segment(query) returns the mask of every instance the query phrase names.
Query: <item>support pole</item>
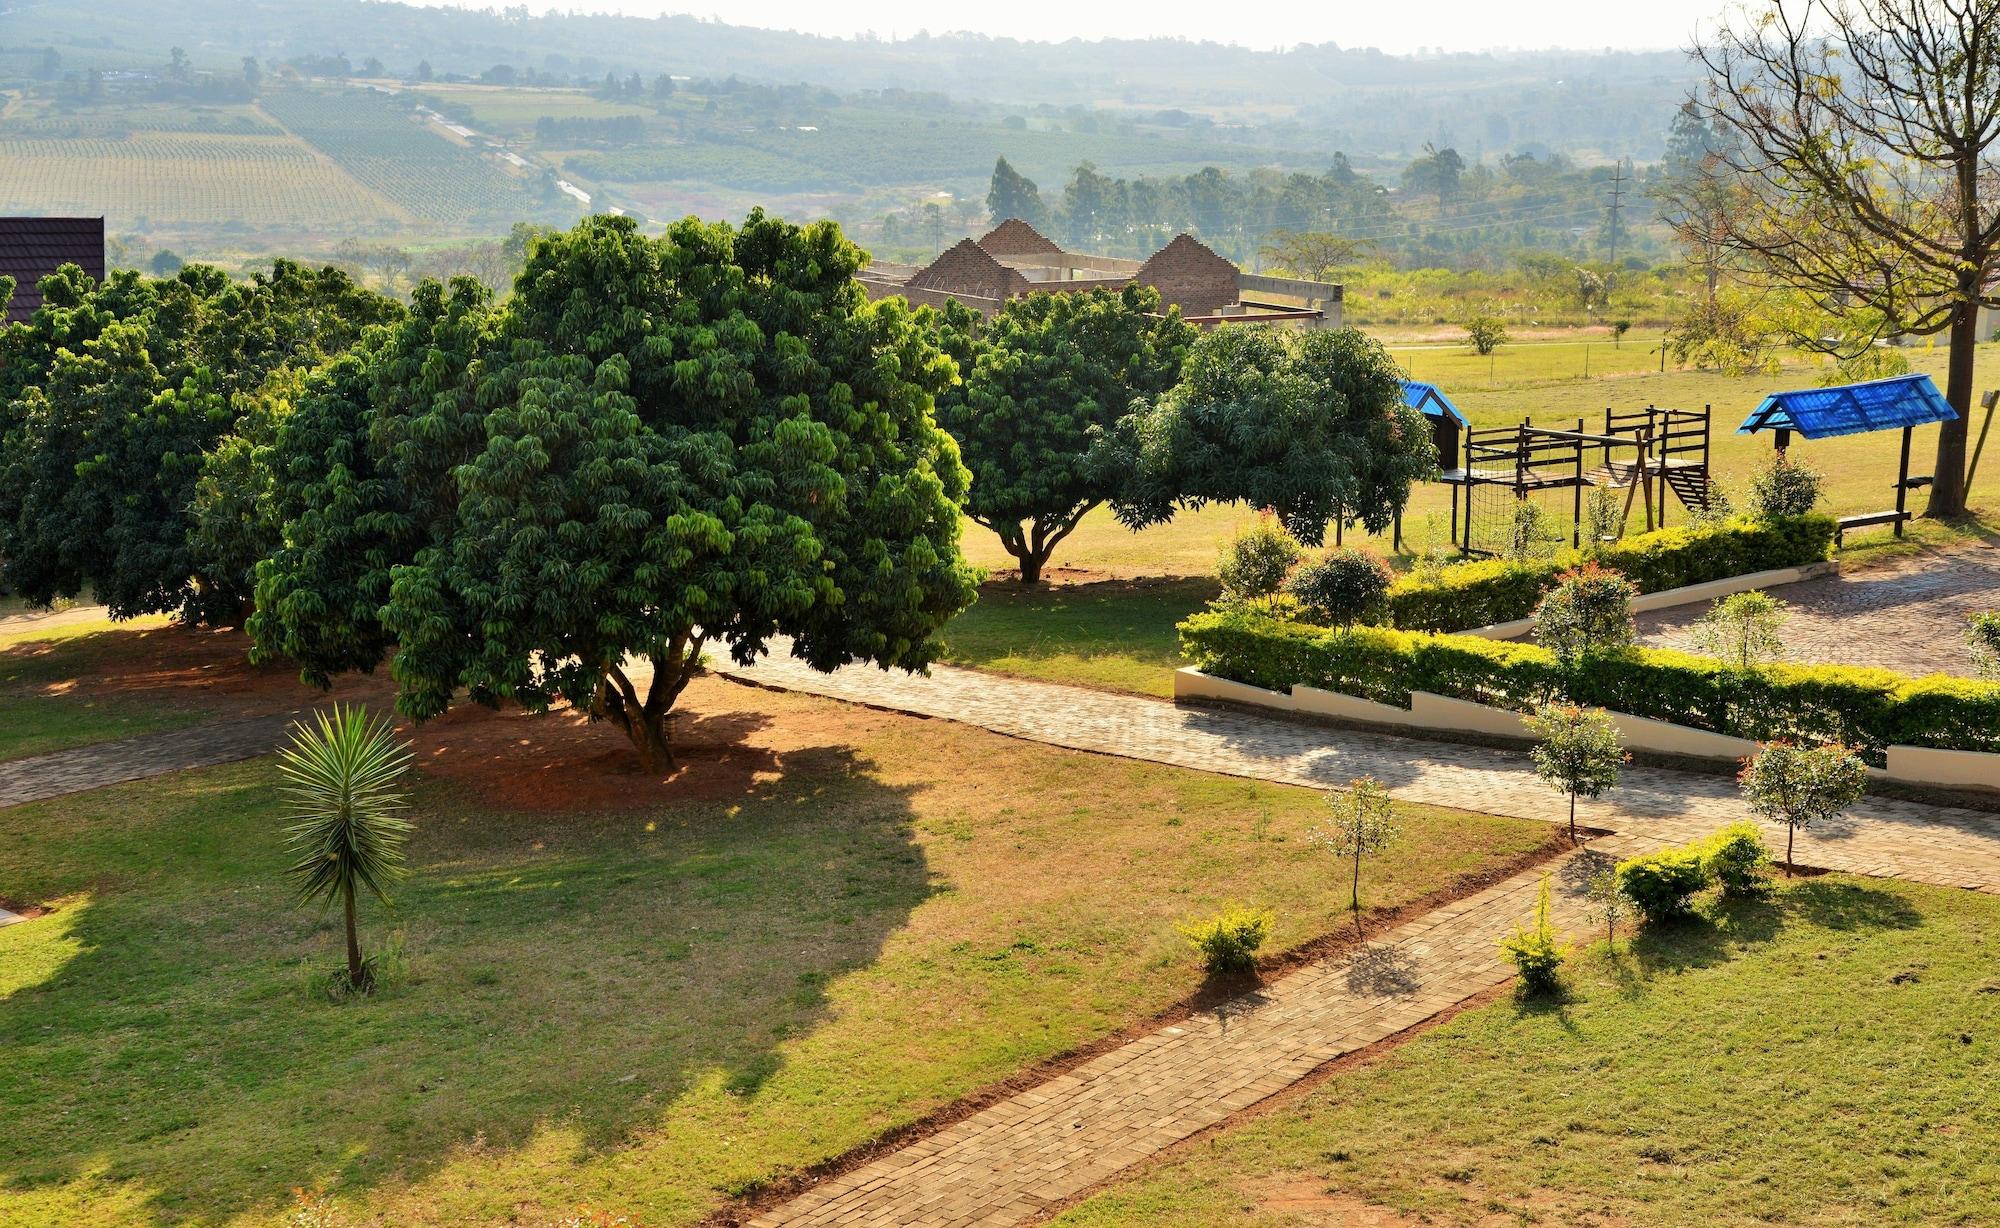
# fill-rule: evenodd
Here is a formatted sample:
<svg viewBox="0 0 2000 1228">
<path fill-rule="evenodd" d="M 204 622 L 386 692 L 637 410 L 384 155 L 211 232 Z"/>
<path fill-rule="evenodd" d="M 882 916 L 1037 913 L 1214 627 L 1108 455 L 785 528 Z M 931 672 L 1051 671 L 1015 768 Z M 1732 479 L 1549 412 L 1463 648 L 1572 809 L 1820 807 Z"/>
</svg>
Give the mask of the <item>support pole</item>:
<svg viewBox="0 0 2000 1228">
<path fill-rule="evenodd" d="M 1575 454 L 1575 485 L 1573 489 L 1573 519 L 1572 548 L 1580 548 L 1581 532 L 1581 519 L 1583 512 L 1584 462 L 1584 444 L 1579 440 L 1574 442 Z M 1584 432 L 1585 421 L 1580 417 L 1577 421 L 1577 433 L 1581 436 Z"/>
<path fill-rule="evenodd" d="M 1904 520 L 1908 490 L 1909 466 L 1914 427 L 1906 426 L 1902 431 L 1899 465 L 1899 473 L 1896 492 L 1896 510 L 1898 517 L 1894 525 L 1894 535 L 1899 538 L 1904 535 Z"/>
<path fill-rule="evenodd" d="M 2000 390 L 1992 390 L 1982 396 L 1981 403 L 1986 412 L 1981 431 L 1967 468 L 1964 483 L 1965 490 L 1969 492 L 1993 420 L 1996 404 L 2000 404 Z"/>
</svg>

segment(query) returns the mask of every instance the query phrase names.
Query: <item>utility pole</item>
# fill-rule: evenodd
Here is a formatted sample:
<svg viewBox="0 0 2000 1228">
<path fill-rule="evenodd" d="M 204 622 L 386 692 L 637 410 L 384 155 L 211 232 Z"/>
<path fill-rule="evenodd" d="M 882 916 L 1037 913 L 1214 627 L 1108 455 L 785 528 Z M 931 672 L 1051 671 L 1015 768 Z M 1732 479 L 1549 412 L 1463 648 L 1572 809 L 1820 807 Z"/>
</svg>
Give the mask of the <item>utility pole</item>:
<svg viewBox="0 0 2000 1228">
<path fill-rule="evenodd" d="M 1615 165 L 1609 190 L 1608 217 L 1609 262 L 1615 267 L 1617 261 L 1619 241 L 1621 237 L 1623 198 L 1626 192 L 1625 185 L 1631 181 L 1631 176 L 1626 174 L 1626 162 L 1621 158 Z"/>
</svg>

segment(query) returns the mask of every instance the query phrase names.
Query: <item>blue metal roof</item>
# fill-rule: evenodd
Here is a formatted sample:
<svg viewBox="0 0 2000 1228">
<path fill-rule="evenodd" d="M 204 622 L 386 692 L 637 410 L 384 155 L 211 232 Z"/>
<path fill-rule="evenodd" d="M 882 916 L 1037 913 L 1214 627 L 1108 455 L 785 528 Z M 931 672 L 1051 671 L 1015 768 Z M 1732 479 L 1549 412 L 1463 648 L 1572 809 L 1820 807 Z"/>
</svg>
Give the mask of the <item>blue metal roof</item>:
<svg viewBox="0 0 2000 1228">
<path fill-rule="evenodd" d="M 1809 440 L 1950 421 L 1958 416 L 1928 375 L 1908 375 L 1841 386 L 1772 393 L 1745 420 L 1736 433 L 1740 435 L 1764 430 L 1791 429 Z"/>
<path fill-rule="evenodd" d="M 1454 420 L 1461 426 L 1469 426 L 1468 420 L 1438 387 L 1432 384 L 1405 380 L 1402 385 L 1407 406 L 1419 410 L 1430 417 L 1448 417 Z"/>
</svg>

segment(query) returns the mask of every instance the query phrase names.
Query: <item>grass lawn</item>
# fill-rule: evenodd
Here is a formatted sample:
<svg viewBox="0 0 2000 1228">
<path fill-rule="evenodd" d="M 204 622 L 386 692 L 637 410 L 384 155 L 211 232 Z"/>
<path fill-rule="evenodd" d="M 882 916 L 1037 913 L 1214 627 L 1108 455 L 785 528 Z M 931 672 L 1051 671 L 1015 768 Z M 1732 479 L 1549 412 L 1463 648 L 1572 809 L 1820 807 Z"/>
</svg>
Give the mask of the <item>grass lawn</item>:
<svg viewBox="0 0 2000 1228">
<path fill-rule="evenodd" d="M 1216 582 L 1205 579 L 1110 580 L 1024 589 L 1009 580 L 984 584 L 976 603 L 951 623 L 947 632 L 947 662 L 1005 674 L 1164 697 L 1172 695 L 1172 671 L 1180 665 L 1176 625 L 1216 595 Z"/>
<path fill-rule="evenodd" d="M 637 775 L 615 736 L 567 720 L 456 712 L 422 729 L 411 878 L 397 890 L 394 922 L 367 907 L 367 940 L 403 930 L 408 973 L 377 999 L 337 1006 L 311 994 L 310 973 L 338 959 L 337 927 L 290 901 L 272 761 L 230 765 L 0 811 L 0 896 L 52 912 L 0 931 L 0 1224 L 270 1223 L 294 1186 L 326 1185 L 352 1224 L 538 1224 L 586 1200 L 666 1225 L 694 1223 L 740 1190 L 842 1152 L 958 1097 L 1163 1010 L 1198 987 L 1199 971 L 1173 924 L 1234 900 L 1275 906 L 1279 949 L 1343 926 L 1342 876 L 1301 835 L 1325 804 L 1312 792 L 1060 751 L 941 721 L 926 721 L 700 679 L 675 726 L 685 770 L 667 785 Z M 1432 809 L 1405 807 L 1406 838 L 1369 869 L 1371 903 L 1386 908 L 1544 848 L 1546 825 Z"/>
<path fill-rule="evenodd" d="M 1712 909 L 1708 919 L 1636 941 L 1613 960 L 1599 948 L 1571 969 L 1572 1000 L 1562 1007 L 1523 1007 L 1510 999 L 1468 1012 L 1272 1112 L 1202 1141 L 1061 1215 L 1065 1228 L 1153 1225 L 1431 1224 L 1750 1225 L 1990 1224 L 2000 1220 L 2000 1121 L 1991 1092 L 2000 1063 L 2000 902 L 1989 895 L 1829 876 L 1800 882 L 1763 903 Z"/>
<path fill-rule="evenodd" d="M 1816 368 L 1788 368 L 1775 376 L 1732 377 L 1693 371 L 1642 372 L 1584 380 L 1524 380 L 1490 391 L 1482 378 L 1462 382 L 1448 376 L 1457 358 L 1450 350 L 1397 350 L 1395 357 L 1424 378 L 1436 378 L 1477 427 L 1516 424 L 1526 417 L 1547 425 L 1601 424 L 1604 408 L 1713 405 L 1714 465 L 1723 485 L 1741 497 L 1751 474 L 1771 456 L 1769 436 L 1735 436 L 1736 425 L 1769 391 L 1813 385 Z M 1212 575 L 1218 549 L 1255 514 L 1251 508 L 1214 506 L 1136 534 L 1117 524 L 1106 508 L 1095 509 L 1057 551 L 1052 564 L 1120 577 Z M 1900 434 L 1888 432 L 1796 444 L 1793 454 L 1828 475 L 1825 510 L 1841 515 L 1892 507 Z M 1405 518 L 1406 542 L 1421 546 L 1426 515 L 1436 515 L 1442 537 L 1450 506 L 1447 487 L 1420 483 Z M 991 532 L 967 520 L 963 541 L 971 561 L 994 569 L 1012 564 Z M 1972 505 L 2000 510 L 2000 455 L 1987 455 L 1972 489 Z M 2000 344 L 1978 349 L 1977 388 L 2000 387 Z M 1930 473 L 1937 429 L 1917 431 L 1912 452 L 1912 472 Z M 1913 368 L 1932 374 L 1942 388 L 1945 353 L 1939 349 L 1910 351 Z M 1885 528 L 1858 532 L 1850 541 L 1856 544 L 1893 540 Z M 1371 538 L 1356 533 L 1347 539 L 1388 553 L 1387 534 Z M 1520 348 L 1524 355 L 1565 349 L 1566 344 Z M 1685 511 L 1670 499 L 1671 522 L 1684 520 Z M 1922 511 L 1924 491 L 1912 494 L 1912 510 Z M 1613 352 L 1608 343 L 1592 343 L 1594 371 L 1597 351 Z M 1628 341 L 1622 352 L 1643 351 L 1645 344 Z M 1566 526 L 1569 506 L 1563 502 L 1559 515 Z M 1977 416 L 1971 424 L 1975 439 L 1981 422 Z"/>
</svg>

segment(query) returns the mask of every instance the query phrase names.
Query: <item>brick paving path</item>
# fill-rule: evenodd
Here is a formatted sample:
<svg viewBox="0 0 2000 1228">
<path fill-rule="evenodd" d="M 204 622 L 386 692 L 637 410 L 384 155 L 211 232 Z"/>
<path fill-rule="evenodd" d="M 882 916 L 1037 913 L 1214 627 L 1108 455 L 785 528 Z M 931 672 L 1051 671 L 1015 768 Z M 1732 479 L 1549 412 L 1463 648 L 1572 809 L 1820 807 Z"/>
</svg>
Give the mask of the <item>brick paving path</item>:
<svg viewBox="0 0 2000 1228">
<path fill-rule="evenodd" d="M 1588 925 L 1581 894 L 1592 870 L 1650 846 L 1645 839 L 1620 836 L 1603 840 L 1551 867 L 1537 868 L 1404 924 L 1348 957 L 1313 965 L 1245 997 L 1149 1034 L 925 1138 L 823 1184 L 751 1222 L 755 1228 L 824 1225 L 900 1225 L 932 1228 L 1023 1223 L 1050 1206 L 1290 1086 L 1323 1064 L 1406 1029 L 1510 978 L 1496 939 L 1532 914 L 1542 877 L 1553 881 L 1555 922 L 1573 934 Z"/>
<path fill-rule="evenodd" d="M 1965 641 L 1966 620 L 1972 613 L 2000 608 L 2000 550 L 1983 548 L 1930 554 L 1903 564 L 1841 574 L 1782 586 L 1771 593 L 1793 606 L 1783 637 L 1790 657 L 1797 661 L 1878 666 L 1916 675 L 1938 672 L 1965 674 L 1971 669 Z M 1710 606 L 1706 602 L 1642 615 L 1637 621 L 1641 643 L 1692 650 L 1690 627 Z"/>
<path fill-rule="evenodd" d="M 268 753 L 279 746 L 298 711 L 215 722 L 188 728 L 59 751 L 0 763 L 0 809 L 170 772 L 227 763 Z"/>
</svg>

